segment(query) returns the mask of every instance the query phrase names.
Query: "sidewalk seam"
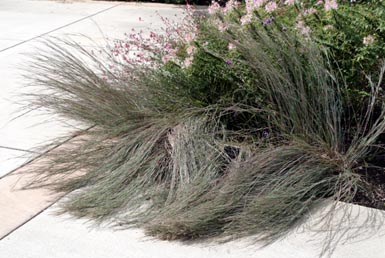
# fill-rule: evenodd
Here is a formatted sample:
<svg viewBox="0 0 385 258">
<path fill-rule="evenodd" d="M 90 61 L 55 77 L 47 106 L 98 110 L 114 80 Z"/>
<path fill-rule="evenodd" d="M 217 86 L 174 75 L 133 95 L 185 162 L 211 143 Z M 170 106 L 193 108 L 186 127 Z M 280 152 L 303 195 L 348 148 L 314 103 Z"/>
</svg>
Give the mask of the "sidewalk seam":
<svg viewBox="0 0 385 258">
<path fill-rule="evenodd" d="M 16 168 L 1 176 L 0 175 L 0 180 L 20 169 L 28 165 L 46 154 L 51 151 L 68 142 L 78 136 L 79 136 L 79 133 L 76 133 L 72 135 L 65 139 L 61 142 L 49 148 L 41 153 L 34 153 L 38 154 L 37 156 L 33 157 L 32 158 Z M 87 131 L 95 127 L 95 125 L 92 125 L 80 131 L 81 132 Z"/>
<path fill-rule="evenodd" d="M 20 224 L 14 228 L 4 235 L 0 236 L 0 240 L 1 240 L 8 236 L 17 230 L 42 213 L 48 209 L 66 195 L 69 193 L 67 192 L 68 193 L 64 193 L 57 198 L 53 199 L 51 203 L 29 218 L 28 218 Z M 15 169 L 6 174 L 1 177 L 0 176 L 0 180 L 9 175 L 26 166 L 34 161 L 39 158 L 43 156 L 47 153 L 64 144 L 68 142 L 81 134 L 82 133 L 78 134 L 75 134 L 68 138 L 62 142 L 56 145 L 37 156 L 37 157 L 33 158 L 27 162 Z M 91 130 L 91 129 L 95 127 L 95 125 L 91 126 L 90 126 L 82 131 L 82 132 Z"/>
<path fill-rule="evenodd" d="M 0 50 L 0 53 L 18 46 L 31 41 L 47 35 L 51 33 L 59 30 L 77 23 L 84 20 L 88 19 L 101 13 L 105 12 L 114 8 L 120 5 L 122 5 L 122 3 L 120 3 L 102 10 L 87 16 L 80 19 L 74 21 L 70 23 L 66 24 L 54 29 L 31 38 L 26 40 L 24 40 L 18 43 Z"/>
<path fill-rule="evenodd" d="M 53 202 L 49 204 L 49 205 L 38 212 L 31 217 L 27 219 L 19 225 L 11 230 L 7 233 L 4 235 L 0 237 L 0 241 L 7 237 L 20 228 L 39 215 L 48 209 L 52 206 L 58 201 L 66 195 L 66 194 L 61 195 L 63 196 L 58 197 L 58 198 L 53 200 Z"/>
<path fill-rule="evenodd" d="M 42 153 L 37 153 L 39 152 L 24 149 L 11 147 L 7 146 L 4 146 L 0 145 L 0 149 L 4 149 L 16 151 L 23 152 L 33 153 L 36 154 L 40 154 Z"/>
</svg>

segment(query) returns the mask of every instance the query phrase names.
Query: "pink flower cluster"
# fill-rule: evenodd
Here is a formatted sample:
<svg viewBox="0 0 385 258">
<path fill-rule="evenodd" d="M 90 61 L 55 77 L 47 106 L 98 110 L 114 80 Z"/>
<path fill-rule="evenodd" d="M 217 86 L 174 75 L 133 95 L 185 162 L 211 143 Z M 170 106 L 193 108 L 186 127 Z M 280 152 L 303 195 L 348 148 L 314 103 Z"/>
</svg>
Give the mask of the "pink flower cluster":
<svg viewBox="0 0 385 258">
<path fill-rule="evenodd" d="M 317 11 L 314 7 L 310 7 L 312 8 L 306 9 L 304 11 L 304 16 L 307 16 L 312 15 L 318 12 Z"/>
<path fill-rule="evenodd" d="M 276 10 L 278 7 L 277 3 L 275 1 L 261 0 L 247 0 L 245 1 L 246 9 L 246 14 L 242 17 L 241 18 L 241 24 L 243 25 L 251 23 L 254 16 L 254 11 L 258 10 L 264 6 L 266 12 L 270 13 Z"/>
<path fill-rule="evenodd" d="M 175 55 L 175 45 L 173 41 L 166 34 L 158 33 L 151 31 L 148 33 L 143 32 L 142 30 L 137 32 L 135 29 L 132 29 L 131 33 L 125 33 L 126 38 L 122 40 L 115 40 L 112 49 L 112 53 L 116 59 L 121 61 L 128 65 L 133 65 L 137 66 L 142 65 L 155 66 L 160 58 L 162 60 L 170 59 L 171 56 Z"/>
<path fill-rule="evenodd" d="M 251 14 L 254 11 L 258 9 L 264 5 L 267 1 L 268 0 L 247 0 L 245 1 L 247 14 Z"/>
<path fill-rule="evenodd" d="M 338 5 L 337 0 L 318 0 L 314 6 L 307 6 L 306 1 L 296 0 L 245 0 L 245 8 L 246 12 L 240 19 L 241 24 L 244 25 L 251 23 L 254 17 L 254 12 L 263 9 L 266 13 L 271 13 L 275 12 L 279 8 L 287 8 L 294 5 L 298 2 L 298 6 L 302 8 L 300 15 L 304 15 L 305 16 L 314 14 L 318 11 L 315 7 L 323 5 L 324 10 L 328 11 L 331 10 L 338 9 Z M 239 4 L 238 0 L 232 0 L 228 1 L 225 7 L 223 8 L 214 0 L 209 7 L 209 13 L 227 14 L 238 8 Z M 227 28 L 221 23 L 217 23 L 218 28 L 220 31 L 224 31 Z"/>
<path fill-rule="evenodd" d="M 270 2 L 266 4 L 265 8 L 266 12 L 271 13 L 275 11 L 278 7 L 277 3 L 273 1 L 274 2 Z"/>
<path fill-rule="evenodd" d="M 160 32 L 149 31 L 151 32 L 136 31 L 133 28 L 130 34 L 125 34 L 125 39 L 114 41 L 111 51 L 114 57 L 118 60 L 128 65 L 135 66 L 143 65 L 149 67 L 157 67 L 162 63 L 164 64 L 170 61 L 184 65 L 189 64 L 192 62 L 195 51 L 194 41 L 196 38 L 198 32 L 198 28 L 194 21 L 192 7 L 188 6 L 184 14 L 184 18 L 182 23 L 175 22 L 175 21 L 165 17 L 160 16 L 164 25 Z M 187 56 L 186 60 L 182 60 L 177 54 L 184 49 L 186 49 Z M 138 21 L 143 21 L 140 17 Z"/>
<path fill-rule="evenodd" d="M 296 1 L 294 0 L 287 0 L 283 3 L 285 3 L 285 5 L 294 5 Z"/>
<path fill-rule="evenodd" d="M 209 15 L 210 14 L 217 14 L 215 13 L 225 14 L 229 13 L 236 9 L 240 4 L 240 2 L 236 0 L 231 0 L 227 1 L 226 6 L 222 8 L 219 3 L 215 0 L 213 0 L 211 4 L 208 8 Z"/>
<path fill-rule="evenodd" d="M 338 9 L 338 4 L 336 0 L 325 0 L 324 7 L 326 11 L 332 10 L 334 9 Z"/>
<path fill-rule="evenodd" d="M 198 28 L 193 14 L 194 10 L 188 5 L 181 23 L 160 16 L 164 25 L 160 32 L 151 31 L 147 32 L 133 30 L 122 40 L 116 40 L 111 48 L 111 52 L 114 57 L 128 65 L 136 66 L 141 65 L 156 67 L 171 61 L 184 67 L 188 67 L 192 64 L 196 50 L 196 39 L 198 35 Z M 245 25 L 253 22 L 253 19 L 258 19 L 254 12 L 259 11 L 270 14 L 274 12 L 274 17 L 278 15 L 277 9 L 292 8 L 296 3 L 301 9 L 297 18 L 295 29 L 306 37 L 310 36 L 311 31 L 304 21 L 305 16 L 311 15 L 315 13 L 321 8 L 327 11 L 333 10 L 338 8 L 337 0 L 319 0 L 314 6 L 302 5 L 303 2 L 299 0 L 245 0 L 245 7 L 241 6 L 239 1 L 235 0 L 229 0 L 225 7 L 221 7 L 219 3 L 214 0 L 208 9 L 210 14 L 219 14 L 226 18 L 219 18 L 215 15 L 212 20 L 213 24 L 222 32 L 227 30 L 226 17 L 239 8 L 244 8 L 245 13 L 240 19 L 241 24 Z M 229 43 L 228 50 L 233 51 L 236 47 Z M 368 45 L 372 38 L 364 39 L 364 44 Z M 262 23 L 266 26 L 273 21 L 269 19 Z M 142 23 L 143 19 L 139 18 Z"/>
<path fill-rule="evenodd" d="M 252 21 L 253 15 L 248 13 L 248 14 L 245 15 L 241 17 L 240 21 L 242 25 L 250 24 Z"/>
<path fill-rule="evenodd" d="M 297 22 L 296 27 L 295 27 L 297 31 L 298 31 L 305 37 L 309 37 L 311 32 L 311 31 L 310 27 L 306 25 L 304 21 L 301 20 Z"/>
<path fill-rule="evenodd" d="M 223 13 L 226 14 L 231 12 L 236 9 L 239 5 L 240 3 L 238 1 L 234 0 L 229 0 L 226 4 L 226 5 L 223 9 Z"/>
<path fill-rule="evenodd" d="M 208 10 L 209 14 L 213 14 L 222 12 L 222 8 L 219 4 L 218 2 L 214 1 L 213 1 L 208 8 Z"/>
</svg>

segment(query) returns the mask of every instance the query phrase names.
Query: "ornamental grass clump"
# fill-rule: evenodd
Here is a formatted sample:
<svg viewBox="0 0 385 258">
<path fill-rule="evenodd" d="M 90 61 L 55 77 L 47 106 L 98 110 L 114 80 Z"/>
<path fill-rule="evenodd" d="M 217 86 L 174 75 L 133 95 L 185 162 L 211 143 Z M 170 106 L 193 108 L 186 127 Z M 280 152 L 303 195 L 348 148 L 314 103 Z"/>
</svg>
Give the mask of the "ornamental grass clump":
<svg viewBox="0 0 385 258">
<path fill-rule="evenodd" d="M 332 69 L 326 52 L 308 38 L 304 38 L 271 22 L 267 26 L 242 25 L 238 20 L 228 24 L 224 32 L 212 27 L 212 20 L 201 17 L 200 33 L 191 41 L 191 28 L 187 29 L 188 40 L 165 42 L 174 46 L 176 51 L 166 50 L 167 60 L 159 53 L 144 52 L 139 58 L 139 63 L 107 51 L 96 54 L 71 41 L 49 40 L 45 42 L 47 49 L 33 57 L 30 73 L 31 83 L 39 89 L 32 97 L 31 107 L 44 109 L 89 126 L 68 147 L 50 151 L 34 172 L 40 175 L 30 186 L 48 185 L 57 191 L 72 192 L 62 205 L 63 211 L 100 222 L 108 220 L 122 226 L 141 226 L 151 235 L 164 239 L 192 239 L 219 236 L 229 239 L 253 235 L 257 240 L 271 242 L 289 231 L 325 200 L 353 202 L 357 195 L 380 199 L 384 192 L 381 187 L 370 182 L 370 173 L 375 170 L 368 161 L 379 154 L 383 145 L 379 138 L 385 130 L 385 109 L 378 107 L 378 97 L 385 69 L 380 70 L 378 83 L 367 80 L 372 91 L 362 112 L 352 113 L 348 98 L 343 95 L 347 86 Z M 210 71 L 198 69 L 204 60 L 216 65 Z M 212 48 L 213 43 L 227 46 L 226 50 Z M 327 216 L 333 216 L 334 204 Z M 195 51 L 186 51 L 193 46 Z"/>
</svg>

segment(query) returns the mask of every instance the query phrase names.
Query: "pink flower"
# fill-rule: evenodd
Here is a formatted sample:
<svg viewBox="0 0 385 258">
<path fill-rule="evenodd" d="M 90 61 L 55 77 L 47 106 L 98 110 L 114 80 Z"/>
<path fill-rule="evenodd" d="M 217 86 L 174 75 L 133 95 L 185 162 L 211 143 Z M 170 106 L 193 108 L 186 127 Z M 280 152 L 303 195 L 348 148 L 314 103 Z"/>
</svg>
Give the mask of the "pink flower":
<svg viewBox="0 0 385 258">
<path fill-rule="evenodd" d="M 305 37 L 309 37 L 311 32 L 311 30 L 309 26 L 305 26 L 301 31 L 301 32 Z"/>
<path fill-rule="evenodd" d="M 334 9 L 338 9 L 338 4 L 336 0 L 325 0 L 324 7 L 326 11 L 332 10 Z"/>
<path fill-rule="evenodd" d="M 156 33 L 151 31 L 150 34 L 150 38 L 156 38 L 157 37 Z"/>
<path fill-rule="evenodd" d="M 243 25 L 250 24 L 252 19 L 252 15 L 251 14 L 247 14 L 243 16 L 242 16 L 240 20 L 241 24 Z"/>
<path fill-rule="evenodd" d="M 251 14 L 254 10 L 256 10 L 262 6 L 267 0 L 245 0 L 246 6 L 246 8 L 247 14 Z"/>
<path fill-rule="evenodd" d="M 278 6 L 277 6 L 276 2 L 268 2 L 270 3 L 266 4 L 265 9 L 268 13 L 270 13 L 277 9 Z"/>
<path fill-rule="evenodd" d="M 220 25 L 219 23 L 217 27 L 219 31 L 224 32 L 227 28 L 223 23 L 220 23 Z"/>
<path fill-rule="evenodd" d="M 308 37 L 310 36 L 311 30 L 309 26 L 305 26 L 307 25 L 302 21 L 299 21 L 298 23 L 297 21 L 296 28 L 303 36 Z"/>
<path fill-rule="evenodd" d="M 286 0 L 284 4 L 287 5 L 294 5 L 295 4 L 295 0 Z"/>
<path fill-rule="evenodd" d="M 208 10 L 209 14 L 213 14 L 221 11 L 222 8 L 221 7 L 218 2 L 214 1 L 213 1 L 209 7 Z"/>
<path fill-rule="evenodd" d="M 184 62 L 184 67 L 187 68 L 191 65 L 193 61 L 193 57 L 189 57 L 185 59 Z"/>
<path fill-rule="evenodd" d="M 173 48 L 172 44 L 170 43 L 166 43 L 164 46 L 164 47 L 167 51 L 171 51 Z"/>
<path fill-rule="evenodd" d="M 235 49 L 236 48 L 234 44 L 230 43 L 228 44 L 228 48 L 230 51 Z"/>
<path fill-rule="evenodd" d="M 187 43 L 191 43 L 195 38 L 196 37 L 195 33 L 191 33 L 191 32 L 186 34 L 185 33 L 184 38 Z"/>
<path fill-rule="evenodd" d="M 316 13 L 318 11 L 314 8 L 312 7 L 310 8 L 305 10 L 304 13 L 305 16 L 311 15 Z"/>
<path fill-rule="evenodd" d="M 189 46 L 186 50 L 187 54 L 190 55 L 194 53 L 196 49 L 196 47 L 194 46 Z"/>
<path fill-rule="evenodd" d="M 139 60 L 143 60 L 144 58 L 144 53 L 137 53 L 136 56 Z"/>
<path fill-rule="evenodd" d="M 266 3 L 267 0 L 253 0 L 254 3 L 256 7 L 260 7 L 261 6 L 265 3 Z"/>
<path fill-rule="evenodd" d="M 239 2 L 235 0 L 229 0 L 226 4 L 226 5 L 223 11 L 224 11 L 225 15 L 226 14 L 234 10 L 239 4 Z"/>
<path fill-rule="evenodd" d="M 168 55 L 164 55 L 163 57 L 162 55 L 162 62 L 165 64 L 172 58 Z"/>
<path fill-rule="evenodd" d="M 170 57 L 173 58 L 176 56 L 176 49 L 172 48 L 174 49 L 168 49 L 167 52 Z"/>
<path fill-rule="evenodd" d="M 168 61 L 169 60 L 170 60 L 168 56 L 162 56 L 162 61 L 165 65 Z"/>
</svg>

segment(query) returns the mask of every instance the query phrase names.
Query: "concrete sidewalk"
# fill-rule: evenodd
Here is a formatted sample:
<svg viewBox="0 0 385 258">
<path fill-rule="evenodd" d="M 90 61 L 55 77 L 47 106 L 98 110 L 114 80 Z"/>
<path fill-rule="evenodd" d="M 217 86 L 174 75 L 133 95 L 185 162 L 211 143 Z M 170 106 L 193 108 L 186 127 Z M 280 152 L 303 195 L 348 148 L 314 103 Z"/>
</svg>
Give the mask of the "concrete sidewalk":
<svg viewBox="0 0 385 258">
<path fill-rule="evenodd" d="M 96 227 L 83 220 L 77 220 L 67 216 L 52 215 L 58 206 L 49 207 L 60 197 L 42 189 L 23 191 L 21 187 L 24 179 L 18 172 L 26 171 L 33 163 L 17 169 L 24 163 L 40 153 L 29 151 L 35 146 L 55 137 L 68 134 L 72 129 L 44 113 L 32 112 L 15 120 L 20 106 L 20 93 L 28 91 L 25 80 L 21 76 L 20 67 L 26 64 L 22 54 L 31 53 L 41 38 L 49 36 L 72 37 L 82 43 L 83 38 L 74 34 L 83 34 L 101 44 L 108 38 L 120 38 L 132 28 L 158 30 L 161 25 L 161 18 L 155 13 L 171 18 L 182 15 L 182 9 L 171 5 L 126 3 L 95 1 L 54 1 L 32 0 L 0 0 L 0 76 L 1 80 L 0 93 L 0 240 L 0 257 L 9 258 L 139 258 L 219 258 L 244 258 L 248 257 L 265 258 L 314 258 L 318 256 L 325 233 L 317 232 L 316 213 L 308 224 L 284 239 L 264 248 L 257 244 L 243 240 L 235 241 L 220 245 L 206 242 L 190 244 L 162 241 L 146 238 L 140 229 L 115 231 L 107 227 Z M 332 257 L 339 258 L 385 258 L 385 225 L 381 220 L 372 226 L 377 228 L 377 232 L 358 229 L 350 233 L 360 237 L 343 244 L 338 245 Z M 351 206 L 355 220 L 346 223 L 358 225 L 369 216 L 377 211 L 357 206 Z M 13 171 L 8 177 L 1 177 Z"/>
</svg>

